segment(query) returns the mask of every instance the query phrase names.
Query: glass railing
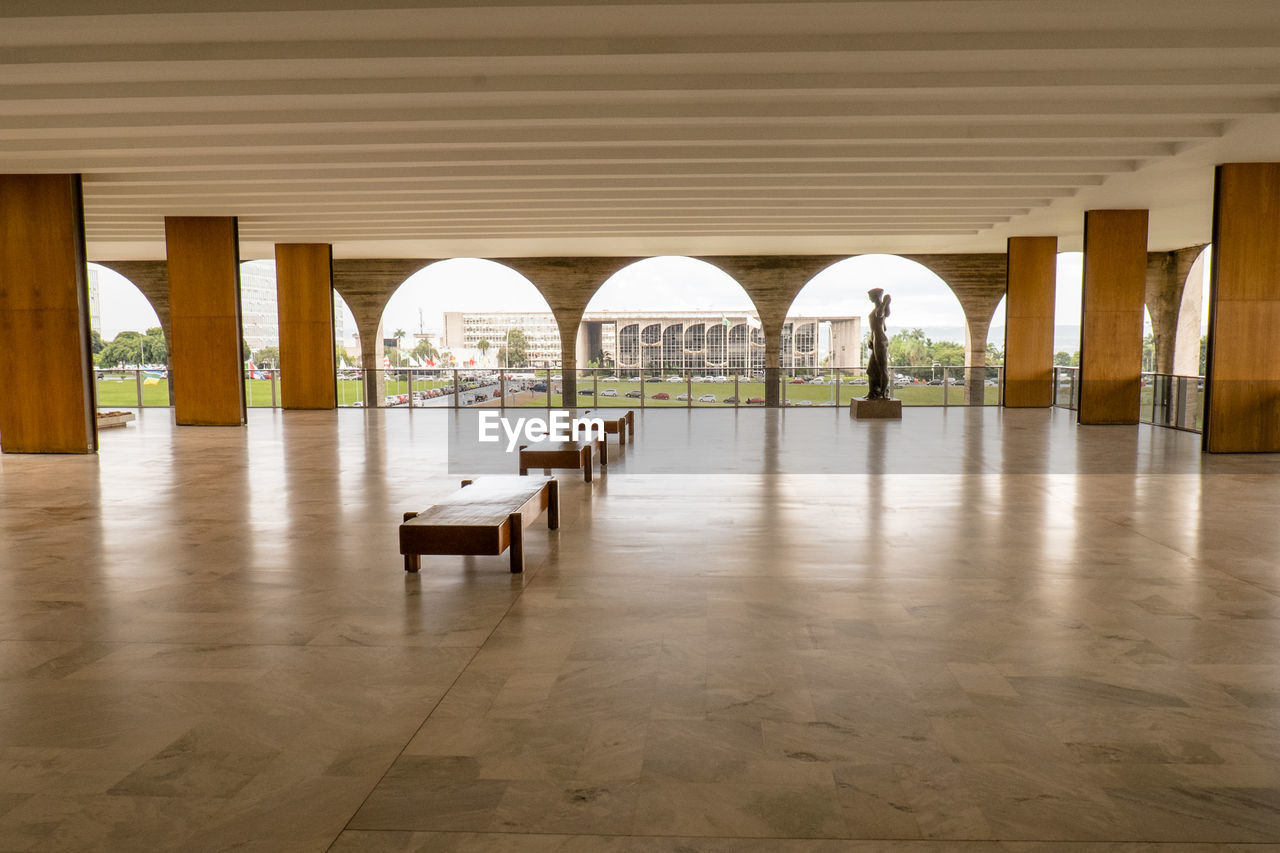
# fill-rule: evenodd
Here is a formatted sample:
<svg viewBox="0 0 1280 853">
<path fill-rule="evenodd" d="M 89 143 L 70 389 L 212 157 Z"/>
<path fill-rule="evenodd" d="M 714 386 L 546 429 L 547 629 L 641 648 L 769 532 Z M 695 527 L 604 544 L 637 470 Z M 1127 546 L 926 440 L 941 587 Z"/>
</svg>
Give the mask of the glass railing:
<svg viewBox="0 0 1280 853">
<path fill-rule="evenodd" d="M 279 375 L 279 369 L 256 368 L 252 370 L 244 370 L 245 394 L 245 399 L 247 407 L 270 408 L 280 407 Z"/>
<path fill-rule="evenodd" d="M 764 370 L 743 372 L 582 369 L 574 374 L 576 388 L 570 400 L 565 398 L 565 376 L 558 369 L 412 369 L 368 371 L 342 370 L 338 375 L 339 406 L 363 406 L 366 399 L 379 399 L 384 408 L 532 407 L 537 408 L 714 408 L 764 406 L 767 396 Z M 1003 371 L 1000 366 L 973 368 L 941 365 L 934 367 L 891 367 L 892 394 L 907 406 L 998 406 Z M 778 371 L 778 400 L 786 407 L 841 407 L 867 394 L 867 382 L 863 368 L 789 368 Z M 376 389 L 365 389 L 367 380 L 376 383 Z"/>
<path fill-rule="evenodd" d="M 94 369 L 97 406 L 104 409 L 120 408 L 167 407 L 171 405 L 168 374 L 164 368 L 152 369 Z"/>
<path fill-rule="evenodd" d="M 1201 432 L 1203 425 L 1204 395 L 1204 377 L 1175 375 L 1143 372 L 1140 378 L 1140 422 L 1153 425 L 1196 432 Z M 1075 410 L 1079 408 L 1080 385 L 1078 367 L 1054 367 L 1055 406 Z"/>
<path fill-rule="evenodd" d="M 576 371 L 576 395 L 565 401 L 563 372 L 555 369 L 447 369 L 411 368 L 368 371 L 343 367 L 335 376 L 338 407 L 364 407 L 367 400 L 378 399 L 382 408 L 550 407 L 713 408 L 763 406 L 767 397 L 765 371 L 737 372 L 651 371 L 588 369 Z M 891 367 L 893 396 L 909 406 L 999 405 L 1001 367 Z M 868 393 L 864 368 L 787 368 L 779 371 L 778 399 L 783 407 L 841 407 Z M 167 371 L 140 369 L 95 370 L 99 408 L 172 406 Z M 281 407 L 280 369 L 244 370 L 246 403 L 251 408 Z"/>
<path fill-rule="evenodd" d="M 1055 366 L 1053 370 L 1054 397 L 1052 406 L 1074 410 L 1078 409 L 1079 397 L 1079 367 L 1067 366 Z"/>
<path fill-rule="evenodd" d="M 1186 376 L 1151 373 L 1142 374 L 1140 421 L 1154 425 L 1197 432 L 1202 431 L 1204 404 L 1204 378 L 1199 376 Z"/>
</svg>

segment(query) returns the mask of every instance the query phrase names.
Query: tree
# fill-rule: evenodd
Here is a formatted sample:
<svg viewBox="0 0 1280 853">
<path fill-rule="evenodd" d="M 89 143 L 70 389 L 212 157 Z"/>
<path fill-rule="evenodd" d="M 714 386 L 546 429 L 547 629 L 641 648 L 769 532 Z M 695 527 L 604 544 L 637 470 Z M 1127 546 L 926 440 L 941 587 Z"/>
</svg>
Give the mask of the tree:
<svg viewBox="0 0 1280 853">
<path fill-rule="evenodd" d="M 118 365 L 164 364 L 167 360 L 167 350 L 161 329 L 156 327 L 148 330 L 145 335 L 136 331 L 121 331 L 110 343 L 105 343 L 97 356 L 97 363 L 103 367 L 114 367 Z"/>
<path fill-rule="evenodd" d="M 1150 372 L 1154 370 L 1155 356 L 1155 343 L 1153 334 L 1148 334 L 1143 339 L 1142 364 L 1142 370 L 1146 372 Z"/>
<path fill-rule="evenodd" d="M 477 342 L 476 346 L 483 358 L 491 347 L 490 343 L 487 339 L 483 338 Z"/>
<path fill-rule="evenodd" d="M 246 340 L 242 338 L 242 362 L 246 362 L 251 359 L 252 353 L 250 348 Z"/>
<path fill-rule="evenodd" d="M 397 349 L 399 349 L 400 342 L 408 333 L 402 328 L 398 328 L 394 331 L 393 336 L 397 342 Z"/>
<path fill-rule="evenodd" d="M 278 347 L 267 346 L 253 354 L 253 360 L 256 366 L 267 368 L 278 368 L 280 365 L 280 355 Z"/>
<path fill-rule="evenodd" d="M 986 363 L 990 365 L 999 365 L 1003 364 L 1004 358 L 1004 350 L 992 342 L 988 342 L 986 346 Z"/>
<path fill-rule="evenodd" d="M 1054 366 L 1078 366 L 1079 362 L 1079 350 L 1074 355 L 1063 351 L 1059 351 L 1054 354 L 1053 360 Z"/>
<path fill-rule="evenodd" d="M 527 351 L 527 339 L 523 331 L 519 329 L 511 329 L 506 336 L 506 344 L 499 351 L 499 361 L 507 367 L 526 367 L 528 360 Z"/>
<path fill-rule="evenodd" d="M 895 366 L 925 366 L 933 364 L 930 350 L 932 342 L 926 337 L 922 329 L 916 328 L 911 330 L 902 330 L 893 335 L 888 342 L 889 356 L 889 364 Z"/>
<path fill-rule="evenodd" d="M 423 338 L 411 352 L 414 358 L 423 363 L 430 361 L 438 361 L 440 356 L 438 351 L 434 345 L 427 339 Z"/>
<path fill-rule="evenodd" d="M 932 363 L 948 366 L 962 366 L 965 362 L 965 350 L 961 344 L 949 340 L 930 344 L 928 351 Z"/>
<path fill-rule="evenodd" d="M 96 329 L 91 331 L 91 353 L 95 356 L 105 348 L 106 344 L 99 333 Z"/>
</svg>

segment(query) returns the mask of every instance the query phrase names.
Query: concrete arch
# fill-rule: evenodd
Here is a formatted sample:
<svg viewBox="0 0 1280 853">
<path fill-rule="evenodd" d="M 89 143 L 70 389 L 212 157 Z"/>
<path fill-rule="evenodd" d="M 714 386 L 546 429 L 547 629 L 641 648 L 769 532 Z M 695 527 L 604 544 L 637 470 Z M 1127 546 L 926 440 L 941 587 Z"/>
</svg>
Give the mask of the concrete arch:
<svg viewBox="0 0 1280 853">
<path fill-rule="evenodd" d="M 170 318 L 168 273 L 166 261 L 98 261 L 92 262 L 99 266 L 112 270 L 129 281 L 139 290 L 155 312 L 168 346 L 172 340 Z"/>
<path fill-rule="evenodd" d="M 1176 375 L 1198 375 L 1200 371 L 1200 354 L 1203 331 L 1207 323 L 1205 308 L 1208 294 L 1205 270 L 1210 261 L 1211 247 L 1206 245 L 1196 256 L 1184 278 L 1176 322 L 1170 372 Z"/>
<path fill-rule="evenodd" d="M 1157 373 L 1173 373 L 1174 352 L 1183 292 L 1191 269 L 1206 247 L 1205 243 L 1167 252 L 1148 252 L 1144 302 L 1150 315 L 1155 348 L 1155 365 Z"/>
<path fill-rule="evenodd" d="M 346 303 L 356 322 L 356 330 L 361 343 L 361 366 L 365 371 L 366 387 L 377 387 L 377 393 L 369 395 L 365 405 L 377 406 L 382 401 L 384 384 L 379 381 L 381 376 L 377 371 L 381 366 L 384 353 L 382 344 L 381 319 L 388 301 L 404 282 L 415 273 L 440 259 L 334 259 L 333 264 L 333 286 Z"/>
<path fill-rule="evenodd" d="M 567 396 L 569 377 L 576 374 L 580 354 L 578 337 L 588 305 L 617 275 L 634 266 L 654 261 L 661 257 L 681 257 L 704 264 L 727 276 L 741 289 L 751 305 L 756 305 L 750 294 L 734 276 L 717 263 L 717 259 L 697 258 L 689 256 L 656 256 L 649 258 L 631 258 L 567 259 L 573 261 L 596 262 L 589 265 L 598 277 L 590 287 L 583 287 L 575 293 L 575 297 L 563 315 L 557 310 L 557 318 L 561 325 L 565 357 L 562 361 Z M 571 324 L 572 331 L 570 338 L 565 336 L 565 328 Z M 666 336 L 666 327 L 660 329 L 660 335 Z M 674 337 L 666 342 L 674 348 Z M 681 346 L 683 346 L 684 334 L 681 328 Z M 660 340 L 658 350 L 665 350 Z M 576 380 L 573 387 L 576 394 Z M 642 344 L 641 351 L 647 348 Z"/>
</svg>

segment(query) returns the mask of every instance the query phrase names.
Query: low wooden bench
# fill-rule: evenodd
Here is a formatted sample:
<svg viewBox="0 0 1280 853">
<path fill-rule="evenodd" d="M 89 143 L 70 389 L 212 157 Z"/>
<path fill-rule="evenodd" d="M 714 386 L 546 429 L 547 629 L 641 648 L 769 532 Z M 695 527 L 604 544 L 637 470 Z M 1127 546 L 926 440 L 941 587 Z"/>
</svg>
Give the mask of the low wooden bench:
<svg viewBox="0 0 1280 853">
<path fill-rule="evenodd" d="M 604 427 L 606 436 L 611 435 L 618 435 L 620 444 L 628 443 L 628 434 L 633 440 L 634 434 L 634 411 L 628 410 L 615 419 L 604 419 Z"/>
<path fill-rule="evenodd" d="M 518 462 L 520 475 L 526 475 L 529 469 L 545 469 L 563 468 L 582 469 L 585 482 L 592 482 L 592 446 L 596 444 L 600 457 L 600 463 L 602 467 L 607 465 L 607 454 L 603 437 L 594 441 L 578 441 L 548 442 L 532 447 L 528 445 L 520 445 Z"/>
<path fill-rule="evenodd" d="M 553 477 L 539 478 L 500 476 L 461 481 L 462 487 L 441 502 L 421 512 L 406 512 L 399 533 L 400 551 L 405 557 L 405 571 L 414 573 L 420 570 L 420 555 L 498 555 L 510 547 L 510 571 L 515 574 L 523 571 L 523 532 L 543 511 L 547 510 L 549 530 L 559 528 L 559 506 L 558 483 Z"/>
</svg>

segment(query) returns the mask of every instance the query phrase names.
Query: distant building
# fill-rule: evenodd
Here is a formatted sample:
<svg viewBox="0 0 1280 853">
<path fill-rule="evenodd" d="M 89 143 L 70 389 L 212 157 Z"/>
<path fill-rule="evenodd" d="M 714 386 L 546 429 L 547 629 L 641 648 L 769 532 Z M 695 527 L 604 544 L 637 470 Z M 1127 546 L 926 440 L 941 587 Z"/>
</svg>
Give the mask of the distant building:
<svg viewBox="0 0 1280 853">
<path fill-rule="evenodd" d="M 257 261 L 241 265 L 241 292 L 242 334 L 252 353 L 267 347 L 279 347 L 276 282 L 274 261 Z"/>
<path fill-rule="evenodd" d="M 87 269 L 88 277 L 89 307 L 91 329 L 101 332 L 101 299 L 99 279 L 99 270 L 92 268 Z"/>
<path fill-rule="evenodd" d="M 591 312 L 583 316 L 576 344 L 576 360 L 581 369 L 593 363 L 621 370 L 720 372 L 764 369 L 764 332 L 756 315 L 745 312 L 715 311 L 675 311 L 671 312 Z M 456 349 L 475 349 L 481 338 L 490 342 L 492 362 L 510 330 L 521 329 L 526 339 L 526 352 L 531 364 L 559 362 L 561 355 L 559 331 L 551 312 L 446 312 L 443 345 Z M 788 318 L 782 330 L 780 361 L 783 368 L 831 366 L 861 367 L 861 320 L 858 316 Z"/>
</svg>

